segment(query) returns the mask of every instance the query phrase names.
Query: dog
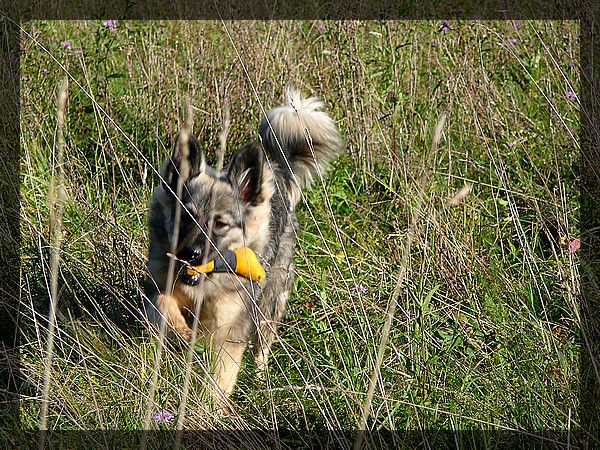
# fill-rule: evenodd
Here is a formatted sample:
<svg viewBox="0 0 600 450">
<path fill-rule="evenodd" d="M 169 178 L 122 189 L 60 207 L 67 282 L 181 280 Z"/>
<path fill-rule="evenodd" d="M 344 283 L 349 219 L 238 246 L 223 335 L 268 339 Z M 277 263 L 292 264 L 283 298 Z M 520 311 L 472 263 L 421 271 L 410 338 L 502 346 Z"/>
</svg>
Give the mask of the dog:
<svg viewBox="0 0 600 450">
<path fill-rule="evenodd" d="M 304 190 L 308 188 L 315 177 L 321 177 L 331 163 L 343 150 L 343 142 L 334 121 L 324 109 L 324 103 L 315 97 L 304 98 L 297 89 L 287 88 L 287 103 L 268 111 L 258 130 L 259 140 L 245 145 L 236 151 L 226 169 L 218 170 L 207 165 L 203 151 L 195 136 L 191 135 L 185 151 L 179 140 L 161 168 L 161 183 L 153 192 L 149 215 L 150 243 L 147 267 L 149 272 L 145 285 L 146 313 L 150 321 L 159 324 L 162 319 L 185 340 L 191 340 L 192 311 L 198 311 L 198 333 L 205 341 L 212 356 L 215 395 L 226 402 L 234 388 L 245 349 L 252 346 L 258 373 L 266 371 L 270 349 L 276 337 L 278 325 L 283 318 L 294 281 L 293 251 L 298 230 L 298 221 L 295 211 Z M 255 254 L 266 275 L 263 281 L 254 281 L 231 270 L 194 273 L 193 266 L 220 258 L 223 254 L 240 248 L 249 249 Z M 177 233 L 175 279 L 171 292 L 166 292 L 170 254 Z M 181 214 L 177 231 L 175 216 L 178 202 Z M 189 173 L 185 180 L 180 180 L 185 165 Z M 181 195 L 176 197 L 179 182 Z"/>
</svg>

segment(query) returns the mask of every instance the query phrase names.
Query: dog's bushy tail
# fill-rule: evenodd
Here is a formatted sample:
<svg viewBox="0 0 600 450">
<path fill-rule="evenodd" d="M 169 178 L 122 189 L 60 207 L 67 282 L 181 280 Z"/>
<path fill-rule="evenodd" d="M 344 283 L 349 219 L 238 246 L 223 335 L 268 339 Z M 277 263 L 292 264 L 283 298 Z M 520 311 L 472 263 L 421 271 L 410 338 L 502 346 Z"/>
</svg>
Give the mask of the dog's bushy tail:
<svg viewBox="0 0 600 450">
<path fill-rule="evenodd" d="M 259 134 L 263 145 L 269 157 L 276 162 L 283 174 L 288 189 L 291 205 L 295 206 L 299 199 L 301 190 L 309 187 L 315 175 L 322 173 L 327 169 L 329 162 L 343 150 L 343 142 L 333 120 L 324 110 L 324 103 L 315 97 L 304 98 L 298 90 L 289 87 L 286 92 L 287 103 L 267 112 L 267 118 L 263 119 L 259 129 Z"/>
</svg>

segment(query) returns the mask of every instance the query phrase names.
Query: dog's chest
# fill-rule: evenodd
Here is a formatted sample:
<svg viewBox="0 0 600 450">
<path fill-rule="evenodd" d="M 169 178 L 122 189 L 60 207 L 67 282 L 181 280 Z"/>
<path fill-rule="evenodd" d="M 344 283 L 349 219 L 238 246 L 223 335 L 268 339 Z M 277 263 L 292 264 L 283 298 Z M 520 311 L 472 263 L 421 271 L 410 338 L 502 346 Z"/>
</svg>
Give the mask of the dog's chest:
<svg viewBox="0 0 600 450">
<path fill-rule="evenodd" d="M 212 274 L 210 279 L 198 286 L 181 286 L 181 291 L 189 300 L 189 304 L 194 306 L 190 309 L 195 309 L 197 302 L 201 302 L 199 320 L 202 329 L 209 334 L 224 333 L 228 335 L 230 339 L 245 340 L 251 317 L 249 311 L 249 307 L 252 302 L 247 300 L 249 295 L 245 292 L 250 288 L 249 283 L 244 283 L 240 277 L 233 277 L 229 274 Z M 236 286 L 231 283 L 237 281 Z"/>
<path fill-rule="evenodd" d="M 236 339 L 245 340 L 245 331 L 248 314 L 243 302 L 238 298 L 237 300 L 227 297 L 206 297 L 203 302 L 200 313 L 200 322 L 203 328 L 210 334 L 214 334 L 218 332 L 226 332 L 230 339 Z"/>
</svg>

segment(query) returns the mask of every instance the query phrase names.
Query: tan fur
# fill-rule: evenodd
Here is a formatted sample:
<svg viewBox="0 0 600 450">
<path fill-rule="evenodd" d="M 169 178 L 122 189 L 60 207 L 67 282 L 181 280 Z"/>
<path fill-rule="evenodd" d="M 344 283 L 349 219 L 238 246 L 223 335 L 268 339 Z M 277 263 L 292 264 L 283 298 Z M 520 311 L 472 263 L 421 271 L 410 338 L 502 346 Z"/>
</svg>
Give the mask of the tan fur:
<svg viewBox="0 0 600 450">
<path fill-rule="evenodd" d="M 211 276 L 218 279 L 206 280 L 200 285 L 201 289 L 176 283 L 173 294 L 169 296 L 163 294 L 159 296 L 156 305 L 165 316 L 167 321 L 179 335 L 186 340 L 191 340 L 192 331 L 182 313 L 183 308 L 194 311 L 195 303 L 201 301 L 202 305 L 199 320 L 199 338 L 204 341 L 205 347 L 209 349 L 214 373 L 214 379 L 217 390 L 213 389 L 213 397 L 222 408 L 227 407 L 227 400 L 235 385 L 245 349 L 247 348 L 246 331 L 237 327 L 239 315 L 247 314 L 247 309 L 238 291 L 237 276 L 229 274 L 215 274 Z"/>
<path fill-rule="evenodd" d="M 200 322 L 205 334 L 206 343 L 211 352 L 214 366 L 214 378 L 218 387 L 223 394 L 225 399 L 229 397 L 237 380 L 237 376 L 241 365 L 243 354 L 247 346 L 244 330 L 240 330 L 236 327 L 238 316 L 246 313 L 246 308 L 242 301 L 237 297 L 237 293 L 232 296 L 226 295 L 205 298 L 200 316 Z M 221 403 L 224 398 L 220 398 Z"/>
</svg>

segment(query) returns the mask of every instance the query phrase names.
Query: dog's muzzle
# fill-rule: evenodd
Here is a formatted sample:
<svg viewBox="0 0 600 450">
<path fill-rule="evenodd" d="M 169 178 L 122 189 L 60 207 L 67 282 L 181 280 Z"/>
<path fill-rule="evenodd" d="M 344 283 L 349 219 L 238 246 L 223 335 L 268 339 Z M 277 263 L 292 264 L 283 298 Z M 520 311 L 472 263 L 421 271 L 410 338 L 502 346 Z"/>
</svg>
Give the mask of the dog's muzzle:
<svg viewBox="0 0 600 450">
<path fill-rule="evenodd" d="M 183 248 L 177 253 L 177 257 L 179 260 L 177 263 L 178 268 L 177 273 L 177 278 L 181 283 L 192 286 L 198 285 L 201 279 L 202 273 L 190 271 L 187 269 L 191 266 L 197 265 L 202 263 L 202 258 L 205 253 L 201 247 L 193 246 Z"/>
<path fill-rule="evenodd" d="M 202 274 L 198 273 L 194 275 L 189 274 L 186 269 L 187 265 L 182 265 L 178 273 L 178 280 L 185 285 L 194 286 L 198 285 L 200 281 Z"/>
<path fill-rule="evenodd" d="M 201 258 L 197 258 L 186 263 L 182 262 L 178 263 L 179 267 L 177 274 L 177 279 L 182 283 L 191 286 L 195 286 L 199 284 L 202 276 L 206 276 L 207 275 L 198 271 L 189 270 L 189 268 L 195 265 L 201 264 Z"/>
</svg>

